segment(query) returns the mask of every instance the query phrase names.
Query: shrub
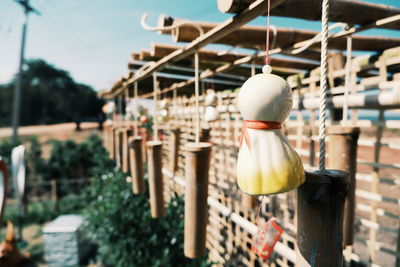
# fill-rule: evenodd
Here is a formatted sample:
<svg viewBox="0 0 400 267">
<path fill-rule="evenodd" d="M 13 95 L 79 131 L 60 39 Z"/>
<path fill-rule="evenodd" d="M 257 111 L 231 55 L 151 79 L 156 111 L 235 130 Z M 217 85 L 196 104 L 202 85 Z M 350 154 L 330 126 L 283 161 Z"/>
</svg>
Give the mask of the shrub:
<svg viewBox="0 0 400 267">
<path fill-rule="evenodd" d="M 166 214 L 163 218 L 155 219 L 151 218 L 147 194 L 136 195 L 132 194 L 130 185 L 126 182 L 123 174 L 115 170 L 101 176 L 93 185 L 91 194 L 96 198 L 86 211 L 87 219 L 87 229 L 90 237 L 98 246 L 98 257 L 103 264 L 112 266 L 208 266 L 206 258 L 194 261 L 183 257 L 183 225 L 184 203 L 182 198 L 177 196 L 172 198 L 166 210 Z"/>
</svg>

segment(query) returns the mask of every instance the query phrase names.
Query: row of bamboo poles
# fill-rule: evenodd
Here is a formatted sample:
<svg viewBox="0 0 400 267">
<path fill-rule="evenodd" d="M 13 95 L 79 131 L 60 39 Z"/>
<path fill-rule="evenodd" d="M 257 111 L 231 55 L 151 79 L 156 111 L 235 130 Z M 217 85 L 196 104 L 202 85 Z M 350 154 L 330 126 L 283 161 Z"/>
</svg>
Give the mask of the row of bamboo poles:
<svg viewBox="0 0 400 267">
<path fill-rule="evenodd" d="M 330 128 L 329 133 L 331 140 L 329 166 L 334 169 L 346 172 L 330 171 L 322 173 L 315 172 L 307 173 L 307 182 L 298 189 L 297 211 L 298 215 L 298 227 L 297 232 L 298 248 L 301 253 L 297 260 L 300 262 L 303 256 L 308 263 L 313 258 L 318 266 L 338 266 L 343 258 L 343 245 L 352 245 L 353 240 L 355 194 L 355 165 L 359 129 L 352 127 L 342 128 L 337 126 Z M 107 124 L 104 129 L 104 143 L 112 158 L 125 174 L 131 175 L 132 192 L 136 194 L 145 192 L 145 186 L 143 166 L 146 157 L 148 169 L 150 201 L 152 217 L 156 218 L 164 216 L 164 210 L 162 162 L 162 142 L 158 141 L 145 142 L 141 136 L 133 136 L 133 123 L 125 122 L 114 124 Z M 179 150 L 184 150 L 185 157 L 185 256 L 192 258 L 200 257 L 205 254 L 206 232 L 208 213 L 207 199 L 208 195 L 208 172 L 210 160 L 211 143 L 202 143 L 201 147 L 189 146 L 179 147 L 179 128 L 170 130 L 169 168 L 172 173 L 176 172 Z M 254 208 L 254 196 L 243 195 L 242 203 L 247 203 L 248 208 Z M 315 259 L 315 248 L 318 255 Z"/>
</svg>

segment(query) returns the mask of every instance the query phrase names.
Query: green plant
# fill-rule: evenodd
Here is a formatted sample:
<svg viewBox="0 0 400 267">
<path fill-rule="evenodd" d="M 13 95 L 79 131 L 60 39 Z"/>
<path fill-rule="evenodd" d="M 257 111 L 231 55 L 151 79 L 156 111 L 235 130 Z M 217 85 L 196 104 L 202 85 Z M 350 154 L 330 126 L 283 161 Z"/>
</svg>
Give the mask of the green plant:
<svg viewBox="0 0 400 267">
<path fill-rule="evenodd" d="M 32 224 L 42 224 L 46 222 L 50 221 L 54 219 L 58 216 L 62 214 L 81 214 L 91 200 L 92 199 L 88 199 L 89 195 L 84 193 L 80 195 L 70 194 L 60 199 L 56 209 L 54 204 L 51 200 L 46 200 L 28 203 L 25 208 L 24 216 L 21 218 L 19 214 L 18 207 L 15 201 L 8 201 L 3 220 L 3 225 L 5 225 L 8 219 L 18 225 L 21 219 L 24 226 Z"/>
<path fill-rule="evenodd" d="M 47 167 L 45 175 L 47 180 L 51 179 L 68 178 L 66 179 L 75 178 L 90 177 L 98 173 L 98 169 L 104 170 L 104 168 L 110 168 L 112 165 L 102 144 L 102 141 L 98 135 L 93 134 L 82 143 L 77 143 L 73 140 L 61 141 L 51 140 L 52 146 L 51 154 L 46 163 Z"/>
<path fill-rule="evenodd" d="M 11 138 L 5 138 L 7 139 L 3 139 L 0 143 L 0 158 L 1 156 L 9 167 L 10 169 L 11 163 L 11 152 L 15 145 L 12 143 Z M 18 145 L 20 144 L 19 140 L 16 145 Z"/>
<path fill-rule="evenodd" d="M 183 225 L 184 203 L 182 197 L 176 196 L 172 198 L 166 210 L 166 214 L 163 218 L 155 219 L 151 218 L 147 194 L 133 195 L 130 186 L 125 180 L 125 176 L 116 169 L 104 174 L 93 183 L 91 193 L 95 199 L 86 210 L 87 222 L 87 228 L 90 238 L 98 245 L 98 256 L 101 262 L 108 266 L 209 266 L 205 258 L 195 261 L 185 258 L 183 254 Z"/>
</svg>

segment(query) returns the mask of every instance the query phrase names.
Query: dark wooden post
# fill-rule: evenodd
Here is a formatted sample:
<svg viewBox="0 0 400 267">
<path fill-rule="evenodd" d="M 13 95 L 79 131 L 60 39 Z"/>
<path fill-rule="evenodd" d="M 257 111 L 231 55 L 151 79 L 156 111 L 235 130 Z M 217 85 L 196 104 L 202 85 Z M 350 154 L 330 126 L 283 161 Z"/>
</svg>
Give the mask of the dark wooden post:
<svg viewBox="0 0 400 267">
<path fill-rule="evenodd" d="M 304 260 L 311 266 L 337 267 L 343 265 L 343 217 L 344 203 L 347 193 L 347 184 L 348 174 L 342 171 L 336 170 L 326 170 L 310 173 L 306 172 L 306 182 L 297 189 L 298 200 L 297 205 L 298 212 L 297 241 L 299 252 L 297 263 L 300 266 L 306 266 Z"/>
<path fill-rule="evenodd" d="M 145 190 L 145 186 L 143 170 L 142 149 L 142 138 L 139 136 L 132 137 L 134 136 L 130 137 L 129 138 L 129 152 L 130 168 L 132 183 L 132 190 L 134 194 L 139 194 L 144 192 Z"/>
<path fill-rule="evenodd" d="M 180 129 L 178 128 L 176 128 L 171 130 L 170 145 L 169 161 L 170 163 L 170 171 L 173 173 L 175 173 L 176 169 L 177 169 L 179 153 L 179 145 L 180 133 Z"/>
<path fill-rule="evenodd" d="M 185 161 L 185 177 L 186 181 L 185 188 L 185 218 L 184 241 L 184 255 L 189 258 L 197 258 L 203 256 L 205 252 L 206 238 L 206 229 L 208 218 L 208 207 L 207 203 L 208 191 L 208 179 L 210 162 L 211 148 L 211 144 L 207 143 L 189 143 L 182 149 L 186 152 Z"/>
<path fill-rule="evenodd" d="M 328 164 L 330 169 L 336 169 L 344 171 L 349 174 L 349 181 L 348 194 L 346 198 L 344 212 L 344 234 L 343 238 L 345 247 L 353 244 L 355 207 L 356 172 L 357 148 L 357 143 L 361 129 L 354 127 L 331 126 L 328 130 L 329 142 L 329 159 Z"/>
<path fill-rule="evenodd" d="M 201 129 L 200 138 L 200 142 L 210 142 L 211 136 L 210 134 L 211 128 L 203 128 Z"/>
<path fill-rule="evenodd" d="M 165 212 L 164 206 L 163 195 L 163 186 L 162 163 L 162 143 L 159 141 L 148 141 L 147 144 L 148 166 L 149 182 L 150 201 L 151 209 L 151 214 L 153 218 L 163 217 Z"/>
</svg>

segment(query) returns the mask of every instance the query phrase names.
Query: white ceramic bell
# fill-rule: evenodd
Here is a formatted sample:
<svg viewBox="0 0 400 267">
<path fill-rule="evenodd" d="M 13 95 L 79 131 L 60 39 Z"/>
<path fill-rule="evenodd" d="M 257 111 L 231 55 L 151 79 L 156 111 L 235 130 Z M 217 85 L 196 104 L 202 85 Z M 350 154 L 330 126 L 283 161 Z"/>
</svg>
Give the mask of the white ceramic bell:
<svg viewBox="0 0 400 267">
<path fill-rule="evenodd" d="M 216 106 L 218 101 L 217 95 L 216 94 L 214 90 L 210 89 L 208 89 L 207 92 L 207 94 L 204 101 L 204 105 L 209 106 Z"/>
<path fill-rule="evenodd" d="M 263 195 L 274 194 L 288 191 L 297 187 L 303 183 L 305 178 L 303 167 L 300 157 L 296 153 L 278 127 L 288 116 L 292 107 L 291 89 L 285 80 L 278 76 L 270 73 L 270 66 L 264 66 L 262 74 L 258 74 L 248 79 L 243 85 L 238 95 L 238 106 L 246 125 L 259 125 L 263 126 L 259 128 L 250 126 L 243 128 L 242 140 L 238 157 L 237 168 L 237 181 L 240 189 L 249 194 L 254 195 Z"/>
<path fill-rule="evenodd" d="M 204 120 L 207 122 L 211 122 L 217 120 L 219 116 L 219 114 L 216 108 L 212 106 L 207 106 L 205 109 L 204 116 Z"/>
</svg>

